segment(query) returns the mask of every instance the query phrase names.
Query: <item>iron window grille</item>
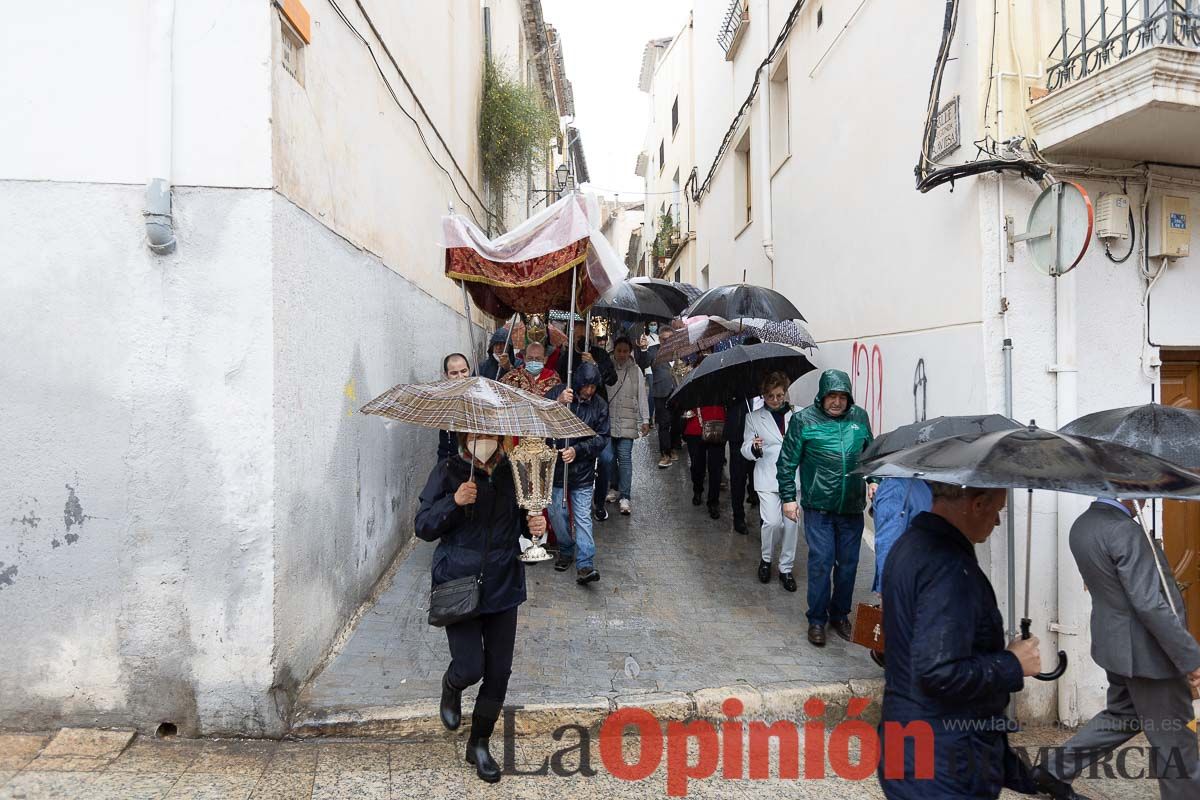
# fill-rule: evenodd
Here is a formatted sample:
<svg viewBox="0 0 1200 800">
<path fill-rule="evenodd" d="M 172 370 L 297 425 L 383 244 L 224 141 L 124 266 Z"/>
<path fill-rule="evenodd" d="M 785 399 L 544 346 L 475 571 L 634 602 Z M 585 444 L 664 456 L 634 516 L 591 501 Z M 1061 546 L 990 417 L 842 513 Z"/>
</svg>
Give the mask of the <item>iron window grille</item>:
<svg viewBox="0 0 1200 800">
<path fill-rule="evenodd" d="M 721 27 L 717 37 L 718 42 L 724 51 L 728 52 L 734 41 L 738 32 L 742 25 L 746 8 L 742 0 L 732 0 L 723 19 Z"/>
</svg>

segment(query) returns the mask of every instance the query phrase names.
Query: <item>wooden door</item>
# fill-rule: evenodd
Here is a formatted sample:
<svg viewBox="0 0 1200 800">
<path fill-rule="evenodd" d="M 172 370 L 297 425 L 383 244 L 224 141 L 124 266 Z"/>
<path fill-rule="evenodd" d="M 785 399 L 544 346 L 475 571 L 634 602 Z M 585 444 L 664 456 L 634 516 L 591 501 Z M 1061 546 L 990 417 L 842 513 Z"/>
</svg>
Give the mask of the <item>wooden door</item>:
<svg viewBox="0 0 1200 800">
<path fill-rule="evenodd" d="M 1177 580 L 1187 586 L 1184 593 L 1192 635 L 1200 639 L 1200 502 L 1164 501 L 1163 516 L 1164 523 L 1163 542 L 1168 561 L 1174 568 Z M 1164 363 L 1161 369 L 1161 400 L 1163 404 L 1186 408 L 1200 408 L 1200 352 L 1192 351 L 1175 353 L 1162 351 Z"/>
</svg>

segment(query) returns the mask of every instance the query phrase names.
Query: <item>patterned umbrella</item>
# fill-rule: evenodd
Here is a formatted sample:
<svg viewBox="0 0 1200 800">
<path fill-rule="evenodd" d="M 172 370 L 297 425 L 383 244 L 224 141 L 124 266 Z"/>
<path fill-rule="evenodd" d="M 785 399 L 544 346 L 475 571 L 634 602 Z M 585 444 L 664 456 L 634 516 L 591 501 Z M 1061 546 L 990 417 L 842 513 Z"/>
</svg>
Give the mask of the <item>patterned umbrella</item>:
<svg viewBox="0 0 1200 800">
<path fill-rule="evenodd" d="M 809 349 L 816 349 L 817 345 L 812 335 L 802 323 L 794 320 L 787 320 L 782 322 L 768 321 L 761 325 L 753 326 L 753 331 L 751 335 L 756 335 L 764 342 L 771 342 Z"/>
<path fill-rule="evenodd" d="M 378 415 L 426 427 L 459 432 L 525 437 L 572 438 L 594 436 L 595 432 L 585 425 L 564 405 L 486 378 L 471 377 L 426 384 L 399 384 L 362 407 L 362 413 Z"/>
<path fill-rule="evenodd" d="M 665 363 L 694 354 L 712 347 L 739 332 L 739 325 L 717 317 L 702 317 L 688 319 L 685 325 L 660 332 L 661 344 L 654 363 Z"/>
</svg>

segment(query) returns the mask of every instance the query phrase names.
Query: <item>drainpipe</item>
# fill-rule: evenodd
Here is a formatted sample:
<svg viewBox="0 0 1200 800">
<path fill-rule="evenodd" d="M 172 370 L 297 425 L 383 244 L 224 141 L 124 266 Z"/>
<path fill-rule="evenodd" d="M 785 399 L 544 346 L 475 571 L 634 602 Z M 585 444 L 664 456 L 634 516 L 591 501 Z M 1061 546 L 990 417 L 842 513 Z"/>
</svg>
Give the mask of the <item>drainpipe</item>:
<svg viewBox="0 0 1200 800">
<path fill-rule="evenodd" d="M 759 172 L 762 243 L 762 247 L 770 268 L 770 287 L 775 289 L 772 192 L 770 105 L 770 64 L 762 64 L 759 76 L 759 113 L 758 126 L 761 131 L 759 137 Z M 766 37 L 765 52 L 769 54 L 772 43 L 769 25 L 762 25 Z"/>
<path fill-rule="evenodd" d="M 153 0 L 149 10 L 149 32 L 146 77 L 147 82 L 145 112 L 145 142 L 147 157 L 147 180 L 144 216 L 148 244 L 153 253 L 164 255 L 173 252 L 177 243 L 173 227 L 171 194 L 173 73 L 172 58 L 175 6 L 175 0 Z"/>
</svg>

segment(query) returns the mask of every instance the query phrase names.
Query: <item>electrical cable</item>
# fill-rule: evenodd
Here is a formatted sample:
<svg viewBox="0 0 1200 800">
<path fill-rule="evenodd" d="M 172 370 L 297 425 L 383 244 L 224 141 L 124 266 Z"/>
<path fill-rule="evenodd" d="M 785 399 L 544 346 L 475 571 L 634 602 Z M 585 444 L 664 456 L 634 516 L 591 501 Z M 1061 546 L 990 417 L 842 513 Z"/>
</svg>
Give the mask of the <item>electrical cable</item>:
<svg viewBox="0 0 1200 800">
<path fill-rule="evenodd" d="M 431 160 L 447 176 L 455 193 L 465 206 L 477 225 L 482 225 L 469 200 L 462 194 L 453 176 L 434 154 L 419 122 L 403 105 L 370 44 L 349 19 L 335 0 L 326 0 L 349 29 L 366 47 L 386 88 L 400 110 L 414 125 L 421 141 Z M 466 182 L 470 193 L 483 209 L 490 219 L 499 220 L 475 190 L 470 181 L 454 157 L 452 152 L 387 47 L 361 2 L 355 0 L 373 34 L 376 38 L 409 91 L 414 101 L 425 117 L 455 167 Z"/>
<path fill-rule="evenodd" d="M 699 202 L 703 194 L 707 192 L 741 122 L 747 113 L 758 91 L 765 68 L 773 61 L 785 42 L 806 0 L 797 0 L 770 50 L 755 72 L 755 78 L 747 96 L 736 113 L 719 146 L 717 152 L 704 180 L 694 192 L 693 200 Z"/>
<path fill-rule="evenodd" d="M 1131 240 L 1129 249 L 1125 255 L 1118 259 L 1113 256 L 1107 238 L 1104 242 L 1104 251 L 1109 260 L 1116 264 L 1121 264 L 1126 262 L 1134 252 L 1137 240 L 1136 231 L 1136 226 L 1132 208 L 1131 206 L 1129 209 L 1129 217 Z"/>
</svg>

